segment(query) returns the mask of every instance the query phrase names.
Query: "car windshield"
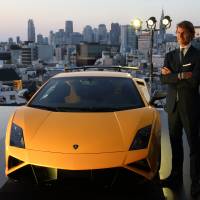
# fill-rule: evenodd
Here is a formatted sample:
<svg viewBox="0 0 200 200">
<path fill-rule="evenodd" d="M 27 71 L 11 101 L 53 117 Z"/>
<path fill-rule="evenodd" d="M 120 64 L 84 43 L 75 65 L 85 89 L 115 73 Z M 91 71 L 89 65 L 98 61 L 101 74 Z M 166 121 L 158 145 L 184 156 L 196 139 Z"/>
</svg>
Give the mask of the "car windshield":
<svg viewBox="0 0 200 200">
<path fill-rule="evenodd" d="M 37 94 L 29 104 L 28 106 L 40 109 L 62 112 L 78 112 L 76 111 L 85 112 L 107 112 L 139 108 L 144 107 L 144 103 L 134 83 L 131 78 L 109 77 L 66 77 L 64 78 L 56 78 L 50 79 L 47 83 Z"/>
</svg>

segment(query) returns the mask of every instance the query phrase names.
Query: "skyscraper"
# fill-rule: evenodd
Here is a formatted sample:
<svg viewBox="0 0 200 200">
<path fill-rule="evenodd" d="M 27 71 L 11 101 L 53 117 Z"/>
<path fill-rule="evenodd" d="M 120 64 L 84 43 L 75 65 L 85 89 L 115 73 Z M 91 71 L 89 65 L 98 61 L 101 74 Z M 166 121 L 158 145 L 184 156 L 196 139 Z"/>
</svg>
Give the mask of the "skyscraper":
<svg viewBox="0 0 200 200">
<path fill-rule="evenodd" d="M 83 41 L 85 42 L 92 43 L 94 40 L 94 36 L 93 31 L 91 26 L 88 25 L 84 27 L 83 34 Z"/>
<path fill-rule="evenodd" d="M 53 31 L 50 31 L 49 36 L 49 44 L 54 46 L 55 42 L 55 35 Z"/>
<path fill-rule="evenodd" d="M 162 21 L 164 18 L 164 12 L 162 8 L 162 11 L 160 20 L 160 24 L 159 31 L 160 29 L 159 34 L 159 39 L 158 43 L 162 44 L 164 42 L 165 38 L 166 31 L 165 27 L 162 22 Z"/>
<path fill-rule="evenodd" d="M 134 50 L 138 49 L 138 39 L 134 30 L 130 25 L 122 25 L 121 28 L 121 43 L 120 52 L 122 53 L 126 53 L 131 51 Z"/>
<path fill-rule="evenodd" d="M 110 39 L 110 43 L 114 45 L 119 45 L 120 41 L 120 27 L 118 23 L 113 23 L 111 24 Z"/>
<path fill-rule="evenodd" d="M 96 28 L 93 29 L 94 38 L 94 42 L 98 43 L 99 42 L 99 38 L 98 34 L 99 36 L 98 29 Z"/>
<path fill-rule="evenodd" d="M 28 22 L 28 41 L 35 42 L 35 28 L 34 23 L 32 19 L 29 19 Z"/>
<path fill-rule="evenodd" d="M 16 39 L 16 43 L 19 44 L 20 44 L 21 40 L 20 41 L 20 36 L 17 36 Z"/>
<path fill-rule="evenodd" d="M 61 45 L 65 44 L 65 34 L 64 29 L 59 29 L 59 31 L 55 33 L 55 37 L 54 44 L 57 45 L 61 46 Z"/>
<path fill-rule="evenodd" d="M 66 21 L 65 24 L 65 32 L 67 37 L 71 37 L 70 36 L 73 32 L 73 21 Z"/>
<path fill-rule="evenodd" d="M 98 30 L 99 42 L 102 44 L 107 44 L 107 38 L 108 40 L 107 35 L 107 29 L 105 24 L 101 24 L 98 26 Z"/>
<path fill-rule="evenodd" d="M 129 51 L 138 49 L 138 41 L 137 36 L 135 32 L 135 31 L 132 26 L 128 25 L 127 30 L 127 41 L 128 49 Z"/>
<path fill-rule="evenodd" d="M 44 43 L 44 39 L 42 34 L 38 34 L 37 37 L 37 43 L 41 45 L 42 44 Z"/>
<path fill-rule="evenodd" d="M 127 42 L 128 35 L 127 34 L 128 30 L 128 26 L 126 25 L 122 25 L 121 28 L 121 42 L 120 53 L 126 53 L 128 48 L 128 40 Z"/>
<path fill-rule="evenodd" d="M 14 38 L 10 37 L 8 39 L 9 44 L 13 44 L 13 39 Z"/>
</svg>

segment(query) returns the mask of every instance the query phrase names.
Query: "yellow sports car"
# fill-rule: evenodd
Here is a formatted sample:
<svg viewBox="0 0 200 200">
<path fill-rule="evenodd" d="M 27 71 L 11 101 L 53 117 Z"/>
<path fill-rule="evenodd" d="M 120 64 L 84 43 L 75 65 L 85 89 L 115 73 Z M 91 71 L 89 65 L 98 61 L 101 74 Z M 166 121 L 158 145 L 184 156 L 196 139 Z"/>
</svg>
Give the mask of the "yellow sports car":
<svg viewBox="0 0 200 200">
<path fill-rule="evenodd" d="M 150 180 L 154 178 L 158 173 L 160 165 L 161 147 L 161 127 L 159 114 L 153 106 L 153 101 L 163 97 L 154 95 L 153 99 L 147 101 L 148 96 L 146 86 L 143 80 L 134 78 L 128 73 L 122 72 L 100 71 L 81 71 L 79 72 L 72 72 L 62 73 L 53 77 L 38 90 L 25 106 L 19 107 L 11 117 L 8 124 L 6 135 L 6 175 L 12 179 L 22 181 L 29 181 L 37 183 L 62 178 L 65 174 L 66 178 L 72 174 L 87 172 L 89 178 L 101 171 L 112 171 L 116 169 L 126 170 L 128 172 L 138 174 Z"/>
</svg>

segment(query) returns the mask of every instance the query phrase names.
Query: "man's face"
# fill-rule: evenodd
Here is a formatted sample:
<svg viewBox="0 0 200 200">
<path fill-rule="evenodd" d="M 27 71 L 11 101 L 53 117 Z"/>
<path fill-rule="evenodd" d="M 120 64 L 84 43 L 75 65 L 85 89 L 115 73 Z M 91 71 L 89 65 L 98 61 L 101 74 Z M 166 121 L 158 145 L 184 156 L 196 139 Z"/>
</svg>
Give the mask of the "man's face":
<svg viewBox="0 0 200 200">
<path fill-rule="evenodd" d="M 189 44 L 191 40 L 191 38 L 190 34 L 186 29 L 179 27 L 177 27 L 176 34 L 177 40 L 180 46 L 185 46 Z"/>
</svg>

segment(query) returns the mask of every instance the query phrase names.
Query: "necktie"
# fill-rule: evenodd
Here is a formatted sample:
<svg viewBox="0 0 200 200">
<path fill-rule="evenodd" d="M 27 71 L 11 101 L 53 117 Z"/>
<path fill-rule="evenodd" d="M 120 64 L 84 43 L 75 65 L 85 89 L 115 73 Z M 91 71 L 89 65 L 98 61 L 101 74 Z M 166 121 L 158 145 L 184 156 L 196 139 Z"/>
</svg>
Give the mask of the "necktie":
<svg viewBox="0 0 200 200">
<path fill-rule="evenodd" d="M 182 66 L 184 56 L 184 52 L 185 48 L 180 48 L 180 62 Z M 179 98 L 178 89 L 177 91 L 177 95 L 176 98 L 177 96 L 176 100 L 178 103 Z M 178 70 L 180 73 L 181 69 L 181 66 L 179 66 Z"/>
<path fill-rule="evenodd" d="M 180 61 L 182 64 L 184 56 L 184 52 L 185 48 L 181 48 L 180 51 Z"/>
</svg>

